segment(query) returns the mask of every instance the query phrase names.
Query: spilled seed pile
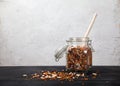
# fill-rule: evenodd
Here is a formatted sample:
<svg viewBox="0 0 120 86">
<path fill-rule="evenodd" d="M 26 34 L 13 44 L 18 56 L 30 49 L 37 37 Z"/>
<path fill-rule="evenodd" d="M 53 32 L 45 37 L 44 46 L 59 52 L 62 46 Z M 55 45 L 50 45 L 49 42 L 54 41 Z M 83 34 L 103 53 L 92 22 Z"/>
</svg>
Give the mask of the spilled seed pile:
<svg viewBox="0 0 120 86">
<path fill-rule="evenodd" d="M 69 72 L 62 70 L 64 71 L 42 71 L 38 73 L 28 74 L 23 74 L 22 77 L 27 80 L 45 80 L 43 81 L 50 80 L 58 80 L 62 81 L 66 80 L 67 81 L 82 80 L 88 80 L 92 78 L 93 79 L 97 78 L 98 74 L 99 75 L 97 72 L 93 72 L 89 74 L 82 72 Z"/>
</svg>

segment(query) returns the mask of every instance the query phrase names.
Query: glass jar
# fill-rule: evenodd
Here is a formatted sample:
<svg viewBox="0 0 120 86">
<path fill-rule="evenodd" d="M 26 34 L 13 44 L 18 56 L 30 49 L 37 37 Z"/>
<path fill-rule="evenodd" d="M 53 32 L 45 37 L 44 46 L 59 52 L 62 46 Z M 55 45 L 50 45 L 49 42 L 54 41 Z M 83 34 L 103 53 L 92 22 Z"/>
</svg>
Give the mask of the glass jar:
<svg viewBox="0 0 120 86">
<path fill-rule="evenodd" d="M 67 44 L 67 45 L 63 47 L 56 52 L 55 56 L 57 60 L 57 61 L 66 54 L 65 57 L 66 55 L 66 68 L 67 70 L 76 71 L 84 71 L 90 69 L 92 65 L 92 51 L 93 49 L 91 45 L 91 39 L 90 41 L 88 37 L 72 37 L 70 38 L 68 39 L 70 40 L 66 40 Z"/>
<path fill-rule="evenodd" d="M 74 37 L 76 38 L 71 38 L 68 40 L 67 41 L 68 47 L 66 53 L 66 66 L 67 70 L 73 70 L 77 71 L 88 70 L 90 67 L 91 69 L 92 63 L 92 56 L 91 43 L 91 39 L 90 41 L 88 37 L 83 38 L 85 37 Z"/>
</svg>

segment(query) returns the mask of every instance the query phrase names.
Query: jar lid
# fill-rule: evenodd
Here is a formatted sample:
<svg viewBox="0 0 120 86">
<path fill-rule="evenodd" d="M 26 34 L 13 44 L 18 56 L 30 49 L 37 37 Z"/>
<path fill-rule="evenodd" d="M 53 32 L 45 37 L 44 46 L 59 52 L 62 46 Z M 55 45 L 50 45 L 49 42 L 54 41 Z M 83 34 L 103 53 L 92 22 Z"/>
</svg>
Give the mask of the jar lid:
<svg viewBox="0 0 120 86">
<path fill-rule="evenodd" d="M 58 61 L 59 61 L 60 58 L 62 58 L 68 46 L 69 45 L 64 45 L 66 46 L 61 47 L 58 49 L 56 51 L 54 57 L 55 55 L 55 60 Z"/>
</svg>

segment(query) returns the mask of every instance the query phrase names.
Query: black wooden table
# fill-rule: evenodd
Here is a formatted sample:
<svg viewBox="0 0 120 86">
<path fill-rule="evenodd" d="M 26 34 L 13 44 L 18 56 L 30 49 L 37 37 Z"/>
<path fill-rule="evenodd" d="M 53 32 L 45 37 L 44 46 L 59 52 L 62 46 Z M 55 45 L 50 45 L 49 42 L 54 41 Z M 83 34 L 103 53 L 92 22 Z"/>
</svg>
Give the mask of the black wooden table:
<svg viewBox="0 0 120 86">
<path fill-rule="evenodd" d="M 26 80 L 21 76 L 24 74 L 30 74 L 41 71 L 42 70 L 57 70 L 59 71 L 66 68 L 62 66 L 21 66 L 23 67 L 19 66 L 15 67 L 17 66 L 14 67 L 0 67 L 0 86 L 120 86 L 120 66 L 93 66 L 92 69 L 94 71 L 96 70 L 100 72 L 100 75 L 95 79 L 85 81 L 77 80 L 70 82 L 71 81 L 66 81 L 50 80 L 46 81 L 38 80 Z"/>
</svg>

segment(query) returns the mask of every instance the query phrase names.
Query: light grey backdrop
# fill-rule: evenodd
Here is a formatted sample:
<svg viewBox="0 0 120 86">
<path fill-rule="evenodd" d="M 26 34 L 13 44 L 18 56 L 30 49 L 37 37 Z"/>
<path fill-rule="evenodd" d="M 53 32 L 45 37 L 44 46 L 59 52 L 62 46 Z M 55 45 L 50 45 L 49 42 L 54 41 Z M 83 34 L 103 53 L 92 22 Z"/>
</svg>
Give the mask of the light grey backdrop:
<svg viewBox="0 0 120 86">
<path fill-rule="evenodd" d="M 54 51 L 59 47 L 65 44 L 65 40 L 69 38 L 70 37 L 83 36 L 87 28 L 94 13 L 95 12 L 97 12 L 98 16 L 95 23 L 93 28 L 89 36 L 93 41 L 93 46 L 95 50 L 93 54 L 93 65 L 120 65 L 120 0 L 0 0 L 0 66 L 13 66 L 20 65 L 18 66 L 25 65 L 33 65 L 37 66 L 42 65 L 65 65 L 65 58 L 62 58 L 59 62 L 55 62 L 54 57 Z"/>
</svg>

